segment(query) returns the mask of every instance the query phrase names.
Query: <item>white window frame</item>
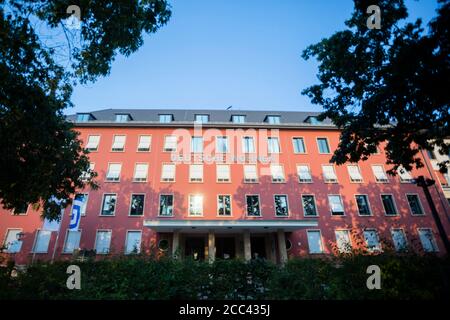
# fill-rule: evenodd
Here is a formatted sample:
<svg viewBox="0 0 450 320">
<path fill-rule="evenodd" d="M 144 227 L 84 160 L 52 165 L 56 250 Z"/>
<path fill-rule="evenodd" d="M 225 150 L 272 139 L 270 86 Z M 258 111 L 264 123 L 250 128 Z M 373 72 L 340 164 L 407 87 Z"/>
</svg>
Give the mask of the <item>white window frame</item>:
<svg viewBox="0 0 450 320">
<path fill-rule="evenodd" d="M 274 213 L 275 217 L 280 218 L 286 218 L 290 217 L 291 213 L 290 215 L 289 201 L 288 196 L 287 194 L 274 194 L 273 197 L 274 209 Z M 278 196 L 285 197 L 286 199 L 286 203 L 287 215 L 277 215 L 276 204 L 275 198 Z"/>
<path fill-rule="evenodd" d="M 196 163 L 194 164 L 190 164 L 189 167 L 189 182 L 192 183 L 202 183 L 204 180 L 204 166 L 205 165 Z M 193 169 L 191 169 L 195 166 L 200 167 L 201 169 L 201 178 L 194 178 L 192 177 Z"/>
<path fill-rule="evenodd" d="M 355 164 L 350 164 L 352 165 L 347 165 L 347 170 L 350 180 L 351 183 L 363 183 L 364 180 L 359 166 Z M 352 174 L 350 169 L 351 167 L 356 168 L 357 172 L 357 174 L 359 177 L 360 178 L 356 178 L 352 177 Z"/>
<path fill-rule="evenodd" d="M 378 230 L 374 228 L 365 228 L 363 231 L 363 235 L 365 242 L 366 247 L 368 251 L 372 253 L 375 252 L 381 252 L 382 250 L 382 248 L 379 235 L 378 232 Z M 369 247 L 369 240 L 367 236 L 366 232 L 374 232 L 377 244 L 374 248 Z"/>
<path fill-rule="evenodd" d="M 296 164 L 296 169 L 298 178 L 298 182 L 301 183 L 313 183 L 313 179 L 311 169 L 309 164 Z M 303 179 L 301 179 L 299 168 L 299 167 L 303 167 L 301 166 L 307 167 L 310 178 L 309 180 Z"/>
<path fill-rule="evenodd" d="M 397 173 L 399 177 L 400 183 L 406 183 L 404 184 L 411 183 L 412 183 L 414 179 L 411 173 L 402 167 L 400 167 L 397 169 Z M 401 172 L 403 169 L 403 173 Z"/>
<path fill-rule="evenodd" d="M 146 194 L 144 193 L 131 193 L 130 197 L 128 215 L 130 217 L 143 217 L 145 212 L 146 196 Z M 142 214 L 138 215 L 133 215 L 131 214 L 132 202 L 132 197 L 136 195 L 140 195 L 144 196 Z"/>
<path fill-rule="evenodd" d="M 170 182 L 175 182 L 176 180 L 176 164 L 174 163 L 162 163 L 161 168 L 161 179 L 160 181 L 165 183 Z M 173 178 L 164 178 L 164 167 L 166 166 L 172 166 L 173 168 Z"/>
<path fill-rule="evenodd" d="M 41 254 L 49 253 L 48 252 L 49 244 L 50 244 L 52 236 L 52 232 L 48 230 L 37 229 L 36 232 L 32 250 L 32 253 Z M 45 233 L 48 234 L 48 240 L 46 244 L 46 249 L 44 250 L 37 250 L 37 246 L 41 233 Z"/>
<path fill-rule="evenodd" d="M 98 152 L 99 147 L 101 138 L 101 135 L 97 134 L 91 134 L 93 135 L 88 135 L 87 143 L 86 144 L 85 149 L 89 150 L 91 152 Z M 95 148 L 89 148 L 90 142 L 91 137 L 98 137 L 98 140 L 96 144 Z"/>
<path fill-rule="evenodd" d="M 111 193 L 105 192 L 107 193 L 103 193 L 101 198 L 101 202 L 99 216 L 104 217 L 111 217 L 115 216 L 116 211 L 117 207 L 118 200 L 117 193 Z M 103 212 L 104 199 L 106 195 L 114 195 L 116 200 L 114 208 L 113 214 L 109 215 L 104 215 L 102 214 Z"/>
<path fill-rule="evenodd" d="M 125 152 L 125 148 L 127 137 L 125 134 L 115 134 L 114 136 L 113 134 L 113 139 L 111 147 L 111 152 Z M 117 136 L 118 137 L 124 137 L 123 143 L 121 149 L 119 144 L 119 148 L 115 147 L 116 143 L 118 144 L 116 141 Z"/>
<path fill-rule="evenodd" d="M 330 211 L 330 214 L 333 216 L 346 216 L 345 210 L 345 206 L 343 201 L 342 196 L 341 194 L 327 194 L 327 199 Z M 339 197 L 342 209 L 342 214 L 334 214 L 333 212 L 332 205 L 330 200 L 330 196 L 334 196 Z"/>
<path fill-rule="evenodd" d="M 394 195 L 390 193 L 381 193 L 380 196 L 380 198 L 384 213 L 385 216 L 391 217 L 398 216 L 399 214 L 398 208 L 396 203 Z M 383 202 L 383 197 L 381 196 L 390 196 L 392 199 L 393 204 L 396 212 L 396 214 L 391 215 L 386 213 L 386 209 Z"/>
<path fill-rule="evenodd" d="M 122 163 L 116 162 L 111 162 L 109 163 L 108 164 L 107 171 L 106 173 L 105 182 L 116 182 L 114 183 L 120 182 L 121 179 L 120 179 L 122 167 Z M 110 169 L 111 165 L 119 165 L 120 167 L 118 173 L 118 177 L 116 178 L 114 177 L 110 178 Z"/>
<path fill-rule="evenodd" d="M 274 183 L 284 183 L 286 182 L 286 178 L 283 164 L 271 164 L 270 166 L 271 178 L 271 182 Z M 274 174 L 275 172 L 273 168 L 274 168 L 276 167 L 280 168 L 281 172 L 281 176 L 280 178 L 276 178 Z"/>
<path fill-rule="evenodd" d="M 173 193 L 161 193 L 163 194 L 159 194 L 158 203 L 158 217 L 173 217 L 174 215 L 174 204 L 175 198 Z M 172 198 L 172 207 L 171 214 L 169 215 L 161 215 L 160 211 L 161 207 L 161 200 L 162 196 L 171 196 Z"/>
<path fill-rule="evenodd" d="M 341 253 L 350 253 L 353 248 L 353 242 L 351 233 L 349 229 L 344 229 L 338 228 L 340 229 L 335 229 L 335 233 L 336 245 L 337 250 Z M 341 248 L 339 245 L 337 232 L 343 232 L 347 235 L 348 241 L 350 248 Z"/>
<path fill-rule="evenodd" d="M 293 137 L 292 138 L 293 153 L 295 154 L 306 154 L 308 153 L 307 150 L 305 139 L 303 136 L 295 136 Z M 303 146 L 304 152 L 296 152 L 295 149 L 295 140 L 297 139 L 301 139 L 303 143 Z"/>
<path fill-rule="evenodd" d="M 164 138 L 163 148 L 163 152 L 167 152 L 171 153 L 173 152 L 177 152 L 178 142 L 178 137 L 174 135 L 165 135 Z M 172 136 L 175 141 L 174 142 L 174 148 L 167 148 L 173 145 L 169 144 L 168 146 L 168 139 L 172 139 Z"/>
<path fill-rule="evenodd" d="M 330 164 L 323 164 L 321 165 L 322 169 L 322 174 L 324 182 L 325 183 L 338 183 L 338 179 L 337 174 L 335 168 L 335 166 Z M 335 178 L 333 179 L 327 179 L 326 174 L 325 167 L 331 167 Z"/>
<path fill-rule="evenodd" d="M 66 232 L 65 238 L 61 254 L 73 254 L 74 251 L 79 249 L 81 240 L 82 229 L 78 229 L 77 231 L 67 229 Z M 78 244 L 77 246 L 74 245 L 74 249 L 72 251 L 68 251 L 66 250 L 67 246 L 67 243 L 69 235 L 70 232 L 75 233 L 79 233 Z M 75 248 L 76 246 L 78 248 Z"/>
<path fill-rule="evenodd" d="M 158 119 L 159 123 L 170 123 L 174 121 L 174 117 L 173 114 L 158 114 Z M 165 118 L 170 117 L 170 120 L 168 121 L 160 121 L 163 119 L 167 119 Z"/>
<path fill-rule="evenodd" d="M 8 253 L 12 254 L 21 252 L 23 244 L 23 240 L 17 240 L 17 234 L 24 232 L 22 228 L 7 228 L 6 231 L 3 242 L 3 246 L 5 247 L 5 252 Z M 9 248 L 6 248 L 9 232 L 11 232 L 12 231 L 18 231 L 15 235 L 15 239 L 12 241 L 19 243 L 20 243 L 20 245 L 17 251 L 10 251 Z"/>
<path fill-rule="evenodd" d="M 251 136 L 243 136 L 242 138 L 241 136 L 242 152 L 242 153 L 247 154 L 251 154 L 256 152 L 255 139 L 255 137 Z M 245 143 L 246 139 L 246 138 L 250 138 L 247 140 L 251 141 L 251 144 L 248 145 L 252 147 L 248 149 L 250 150 L 248 151 L 246 151 L 246 148 L 247 144 Z"/>
<path fill-rule="evenodd" d="M 267 154 L 280 154 L 282 153 L 281 148 L 280 138 L 278 137 L 267 137 Z M 272 150 L 274 146 L 276 150 Z"/>
<path fill-rule="evenodd" d="M 259 183 L 258 168 L 257 164 L 245 164 L 243 165 L 244 183 Z M 255 170 L 256 178 L 254 179 L 247 179 L 245 172 L 246 173 L 245 167 L 247 166 L 254 166 Z"/>
<path fill-rule="evenodd" d="M 314 194 L 301 194 L 300 196 L 301 204 L 303 212 L 303 216 L 307 218 L 310 217 L 318 217 L 319 215 L 319 210 L 318 210 L 316 198 Z M 314 215 L 306 215 L 305 206 L 304 207 L 303 197 L 305 196 L 309 196 L 313 197 L 313 200 L 315 208 L 316 214 Z"/>
<path fill-rule="evenodd" d="M 138 182 L 142 183 L 143 182 L 147 182 L 148 180 L 149 168 L 149 164 L 147 163 L 141 162 L 137 162 L 136 164 L 135 162 L 133 177 L 133 182 Z M 138 166 L 141 166 L 139 165 L 146 166 L 145 177 L 145 178 L 136 177 L 137 171 Z"/>
<path fill-rule="evenodd" d="M 245 194 L 245 216 L 248 217 L 255 217 L 259 218 L 263 216 L 262 213 L 261 198 L 259 194 Z M 259 215 L 248 215 L 248 208 L 247 197 L 250 196 L 256 196 L 258 197 Z"/>
<path fill-rule="evenodd" d="M 204 195 L 202 194 L 189 194 L 188 199 L 188 216 L 191 217 L 203 217 L 204 213 Z M 195 196 L 200 196 L 202 200 L 201 207 L 201 213 L 199 214 L 192 214 L 191 211 L 191 203 L 192 201 L 191 197 L 197 197 Z"/>
<path fill-rule="evenodd" d="M 325 252 L 323 242 L 323 238 L 320 229 L 308 229 L 307 231 L 306 229 L 307 236 L 308 250 L 309 254 L 322 254 Z M 320 245 L 320 251 L 316 252 L 312 252 L 311 248 L 311 244 L 309 236 L 310 233 L 318 233 L 319 237 Z"/>
<path fill-rule="evenodd" d="M 224 154 L 229 152 L 229 140 L 227 136 L 216 136 L 215 143 L 216 141 L 216 153 L 219 153 Z M 219 140 L 224 140 L 225 142 L 225 151 L 221 150 L 220 151 L 219 144 Z"/>
<path fill-rule="evenodd" d="M 408 240 L 405 232 L 403 228 L 391 228 L 391 236 L 393 245 L 396 252 L 403 252 L 407 251 L 408 247 Z M 398 231 L 402 234 L 402 236 L 405 242 L 405 247 L 401 249 L 402 248 L 397 247 L 396 242 L 394 236 L 394 232 L 395 232 Z"/>
<path fill-rule="evenodd" d="M 112 229 L 97 229 L 96 232 L 94 247 L 95 250 L 97 255 L 106 255 L 110 254 L 111 250 L 112 234 Z M 98 234 L 101 232 L 107 232 L 110 234 L 108 246 L 108 251 L 106 252 L 98 252 L 97 249 Z"/>
<path fill-rule="evenodd" d="M 426 214 L 424 208 L 421 201 L 420 197 L 418 193 L 407 193 L 405 194 L 406 202 L 407 200 L 409 210 L 411 215 L 414 216 L 419 216 L 419 217 L 427 215 Z M 422 214 L 414 214 L 412 210 L 411 206 L 408 199 L 408 196 L 414 196 L 417 198 L 419 206 L 422 212 Z"/>
<path fill-rule="evenodd" d="M 203 136 L 192 136 L 191 139 L 190 152 L 193 154 L 202 154 L 204 151 L 204 141 Z M 201 142 L 200 147 L 200 151 L 193 149 L 197 149 L 198 146 L 193 142 L 195 141 L 199 141 Z"/>
<path fill-rule="evenodd" d="M 219 183 L 230 183 L 231 181 L 231 168 L 229 164 L 216 164 L 216 182 Z M 228 173 L 228 178 L 219 178 L 219 168 L 221 167 L 227 167 Z"/>
<path fill-rule="evenodd" d="M 316 137 L 316 142 L 318 150 L 318 153 L 321 154 L 331 154 L 331 149 L 328 137 L 324 137 L 320 136 L 321 137 Z M 325 139 L 327 144 L 328 150 L 328 152 L 321 152 L 320 147 L 319 140 L 322 140 L 320 139 Z"/>
<path fill-rule="evenodd" d="M 82 216 L 86 216 L 87 212 L 87 207 L 89 199 L 89 193 L 85 192 L 81 192 L 83 193 L 76 193 L 76 194 L 75 197 L 79 194 L 85 195 L 86 196 L 86 200 L 83 203 L 83 207 L 81 207 L 81 210 L 80 215 Z M 74 197 L 74 201 L 75 199 Z"/>
<path fill-rule="evenodd" d="M 381 164 L 372 164 L 371 167 L 373 176 L 374 176 L 376 183 L 389 183 L 389 178 L 383 165 Z M 378 178 L 374 169 L 376 167 L 381 167 L 383 173 L 385 177 L 385 179 L 378 179 Z"/>
<path fill-rule="evenodd" d="M 422 248 L 424 252 L 433 253 L 439 252 L 439 247 L 437 243 L 436 238 L 434 235 L 433 230 L 432 228 L 417 228 L 417 230 L 419 237 L 420 243 L 421 241 Z M 424 244 L 423 239 L 421 235 L 421 231 L 427 231 L 431 233 L 431 243 L 433 247 L 433 249 L 432 251 L 426 250 Z"/>
<path fill-rule="evenodd" d="M 88 171 L 83 171 L 80 178 L 81 178 L 82 181 L 87 181 L 88 175 L 91 171 L 94 171 L 95 165 L 94 161 L 89 163 L 89 167 Z"/>
<path fill-rule="evenodd" d="M 232 203 L 232 195 L 230 194 L 218 194 L 217 197 L 217 217 L 231 217 L 233 216 Z M 220 215 L 219 212 L 220 207 L 219 206 L 219 198 L 222 196 L 226 196 L 230 198 L 230 215 Z"/>
<path fill-rule="evenodd" d="M 355 204 L 358 212 L 358 216 L 363 217 L 368 217 L 373 216 L 373 213 L 368 194 L 354 194 Z M 357 196 L 364 196 L 366 199 L 368 207 L 369 213 L 368 215 L 362 215 L 360 214 L 360 210 L 358 205 Z"/>
<path fill-rule="evenodd" d="M 130 230 L 126 230 L 125 244 L 124 249 L 124 254 L 127 255 L 136 254 L 140 254 L 142 250 L 142 235 L 143 231 L 139 229 L 128 229 Z M 139 233 L 140 235 L 139 243 L 138 252 L 136 252 L 128 251 L 128 245 L 129 233 Z"/>
<path fill-rule="evenodd" d="M 150 134 L 146 134 L 142 135 L 139 135 L 138 140 L 136 152 L 151 152 L 152 142 L 152 135 Z M 141 141 L 142 137 L 148 137 L 149 139 L 148 150 L 139 150 L 145 148 L 140 148 L 141 144 Z"/>
</svg>

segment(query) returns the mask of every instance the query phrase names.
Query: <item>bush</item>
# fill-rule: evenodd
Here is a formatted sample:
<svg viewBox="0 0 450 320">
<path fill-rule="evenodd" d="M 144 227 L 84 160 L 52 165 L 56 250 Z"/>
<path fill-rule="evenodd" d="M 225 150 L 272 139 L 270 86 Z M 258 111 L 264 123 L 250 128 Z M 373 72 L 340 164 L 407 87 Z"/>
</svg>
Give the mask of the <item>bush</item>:
<svg viewBox="0 0 450 320">
<path fill-rule="evenodd" d="M 156 259 L 142 256 L 112 258 L 98 261 L 74 262 L 36 263 L 13 276 L 15 270 L 11 264 L 0 268 L 0 299 L 197 299 L 402 299 L 437 299 L 450 298 L 449 280 L 450 272 L 450 259 L 431 256 L 419 256 L 415 255 L 395 256 L 387 254 L 373 256 L 363 255 L 353 255 L 345 257 L 299 258 L 289 260 L 285 266 L 278 266 L 263 260 L 255 260 L 248 263 L 238 260 L 218 260 L 213 263 L 193 261 L 188 259 L 180 261 L 167 258 Z M 70 264 L 77 264 L 81 270 L 81 290 L 69 290 L 66 286 L 67 277 L 66 270 Z M 367 290 L 366 281 L 369 276 L 366 272 L 368 265 L 378 265 L 381 269 L 381 290 Z"/>
</svg>

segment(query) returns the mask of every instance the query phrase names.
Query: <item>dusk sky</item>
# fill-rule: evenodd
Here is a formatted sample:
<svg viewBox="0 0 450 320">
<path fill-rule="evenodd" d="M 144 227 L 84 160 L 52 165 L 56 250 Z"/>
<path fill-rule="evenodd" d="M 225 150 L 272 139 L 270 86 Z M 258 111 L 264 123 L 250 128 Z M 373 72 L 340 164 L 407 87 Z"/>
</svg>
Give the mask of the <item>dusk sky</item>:
<svg viewBox="0 0 450 320">
<path fill-rule="evenodd" d="M 344 28 L 344 21 L 350 17 L 353 1 L 349 0 L 243 0 L 171 0 L 172 16 L 168 24 L 154 34 L 145 37 L 145 43 L 138 51 L 127 58 L 119 56 L 113 64 L 111 74 L 90 85 L 76 87 L 72 99 L 76 107 L 65 111 L 69 114 L 108 108 L 151 108 L 224 109 L 231 105 L 236 109 L 320 111 L 320 107 L 312 105 L 307 97 L 301 95 L 301 90 L 316 82 L 316 61 L 304 61 L 301 57 L 302 49 Z M 425 22 L 435 15 L 436 0 L 406 0 L 411 18 L 422 17 Z"/>
</svg>

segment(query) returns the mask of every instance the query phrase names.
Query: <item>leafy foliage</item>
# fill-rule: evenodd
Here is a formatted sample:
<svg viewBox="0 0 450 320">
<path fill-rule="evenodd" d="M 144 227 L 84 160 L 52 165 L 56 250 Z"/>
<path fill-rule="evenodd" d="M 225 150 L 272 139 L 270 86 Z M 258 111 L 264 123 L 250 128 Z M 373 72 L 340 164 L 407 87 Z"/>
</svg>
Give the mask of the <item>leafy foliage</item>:
<svg viewBox="0 0 450 320">
<path fill-rule="evenodd" d="M 155 259 L 148 256 L 120 257 L 109 260 L 77 262 L 36 263 L 23 272 L 18 272 L 17 276 L 11 277 L 12 265 L 0 267 L 0 298 L 5 299 L 181 299 L 310 299 L 318 300 L 345 299 L 450 299 L 450 259 L 433 256 L 381 254 L 383 255 L 350 255 L 352 256 L 292 259 L 283 267 L 274 265 L 264 260 L 255 260 L 248 263 L 238 260 L 218 260 L 213 263 L 186 260 L 180 261 L 167 258 Z M 74 263 L 81 267 L 81 290 L 70 290 L 66 288 L 67 266 Z M 366 285 L 367 278 L 371 275 L 366 272 L 368 265 L 378 265 L 381 270 L 381 290 L 369 290 Z"/>
<path fill-rule="evenodd" d="M 87 185 L 94 189 L 98 187 L 95 181 L 96 173 L 89 171 L 88 151 L 82 149 L 80 140 L 71 123 L 66 121 L 63 111 L 72 105 L 70 101 L 73 86 L 79 81 L 85 84 L 109 73 L 112 62 L 117 54 L 129 55 L 137 50 L 143 43 L 142 32 L 153 33 L 168 21 L 171 13 L 165 0 L 129 1 L 72 1 L 81 8 L 81 29 L 74 33 L 67 29 L 64 23 L 67 18 L 67 0 L 30 1 L 11 0 L 0 2 L 0 80 L 0 142 L 3 148 L 3 155 L 0 161 L 0 198 L 3 206 L 8 209 L 23 207 L 24 203 L 32 203 L 37 207 L 44 205 L 43 216 L 52 219 L 60 219 L 61 206 L 67 206 L 73 194 Z M 41 33 L 41 29 L 48 30 L 59 29 L 65 36 L 65 46 L 56 43 L 52 46 Z M 65 53 L 70 63 L 64 65 L 60 47 L 67 48 Z"/>
<path fill-rule="evenodd" d="M 449 154 L 450 144 L 443 141 L 450 136 L 449 92 L 450 80 L 450 47 L 449 43 L 450 21 L 450 0 L 440 0 L 438 15 L 431 21 L 427 34 L 422 26 L 420 19 L 414 22 L 404 23 L 403 19 L 407 18 L 408 14 L 403 0 L 382 0 L 376 1 L 354 0 L 354 10 L 351 18 L 345 22 L 348 29 L 336 33 L 305 49 L 302 56 L 306 59 L 314 57 L 319 61 L 318 76 L 320 83 L 305 89 L 302 93 L 307 95 L 314 104 L 321 105 L 325 111 L 321 114 L 320 119 L 328 117 L 342 130 L 338 148 L 332 157 L 331 161 L 338 164 L 365 160 L 376 151 L 376 146 L 381 142 L 387 142 L 386 149 L 387 163 L 393 165 L 392 174 L 401 166 L 407 170 L 424 166 L 420 157 L 420 150 L 432 150 L 436 146 L 441 154 Z M 366 24 L 369 14 L 366 13 L 367 6 L 377 4 L 381 10 L 381 29 L 369 29 Z M 448 161 L 444 161 L 439 165 L 442 172 L 447 170 Z"/>
</svg>

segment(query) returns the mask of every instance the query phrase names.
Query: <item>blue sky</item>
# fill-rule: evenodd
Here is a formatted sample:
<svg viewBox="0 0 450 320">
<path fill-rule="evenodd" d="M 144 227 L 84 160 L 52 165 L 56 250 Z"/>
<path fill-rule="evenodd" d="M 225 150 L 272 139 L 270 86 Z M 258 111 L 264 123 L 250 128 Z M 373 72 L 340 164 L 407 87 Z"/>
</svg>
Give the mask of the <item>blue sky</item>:
<svg viewBox="0 0 450 320">
<path fill-rule="evenodd" d="M 119 56 L 113 64 L 111 74 L 92 84 L 76 87 L 72 97 L 75 107 L 66 111 L 70 113 L 108 108 L 203 108 L 224 109 L 232 104 L 235 109 L 320 111 L 319 107 L 312 105 L 307 97 L 301 95 L 301 90 L 316 82 L 316 61 L 303 61 L 301 53 L 307 46 L 344 28 L 344 21 L 350 17 L 353 1 L 347 0 L 171 0 L 173 15 L 167 25 L 154 34 L 145 37 L 145 44 L 135 53 L 127 58 Z M 436 0 L 406 0 L 411 18 L 422 17 L 425 22 L 435 16 Z"/>
</svg>

